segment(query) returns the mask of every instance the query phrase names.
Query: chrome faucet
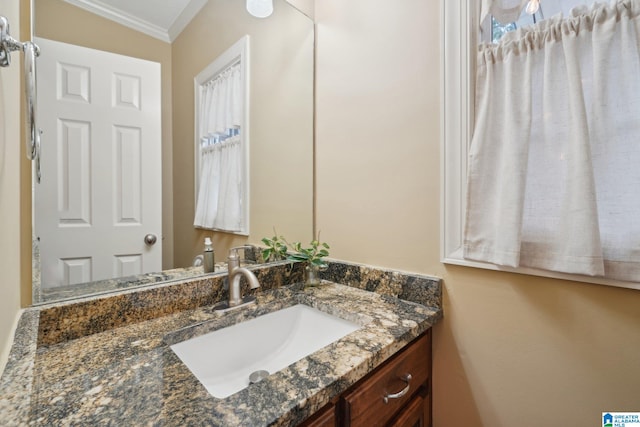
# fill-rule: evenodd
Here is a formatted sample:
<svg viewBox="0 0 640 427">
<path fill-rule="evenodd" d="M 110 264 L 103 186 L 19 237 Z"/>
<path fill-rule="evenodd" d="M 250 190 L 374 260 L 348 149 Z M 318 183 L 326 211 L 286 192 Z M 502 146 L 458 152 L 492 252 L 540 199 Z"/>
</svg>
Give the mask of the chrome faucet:
<svg viewBox="0 0 640 427">
<path fill-rule="evenodd" d="M 239 247 L 235 247 L 230 249 L 227 261 L 228 267 L 229 297 L 228 304 L 229 308 L 246 304 L 254 301 L 255 297 L 249 297 L 241 298 L 240 280 L 243 275 L 247 280 L 251 289 L 257 289 L 260 285 L 254 273 L 246 268 L 240 266 L 240 259 L 237 251 L 246 247 L 244 246 Z"/>
</svg>

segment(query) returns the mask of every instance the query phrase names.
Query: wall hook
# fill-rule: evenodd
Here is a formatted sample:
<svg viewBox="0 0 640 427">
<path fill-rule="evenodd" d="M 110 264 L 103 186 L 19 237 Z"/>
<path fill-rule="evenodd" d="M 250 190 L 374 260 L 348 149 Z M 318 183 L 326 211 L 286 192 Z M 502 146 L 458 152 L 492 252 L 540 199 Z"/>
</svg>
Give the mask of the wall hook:
<svg viewBox="0 0 640 427">
<path fill-rule="evenodd" d="M 36 59 L 39 55 L 40 51 L 37 45 L 30 41 L 22 43 L 11 37 L 9 29 L 9 23 L 6 17 L 0 15 L 0 67 L 8 67 L 11 62 L 11 52 L 21 50 L 23 51 L 25 56 L 24 65 L 25 89 L 27 116 L 27 134 L 30 136 L 26 143 L 27 157 L 31 160 L 39 157 L 40 143 L 40 131 L 37 127 L 36 122 L 36 106 L 37 102 L 36 85 Z"/>
</svg>

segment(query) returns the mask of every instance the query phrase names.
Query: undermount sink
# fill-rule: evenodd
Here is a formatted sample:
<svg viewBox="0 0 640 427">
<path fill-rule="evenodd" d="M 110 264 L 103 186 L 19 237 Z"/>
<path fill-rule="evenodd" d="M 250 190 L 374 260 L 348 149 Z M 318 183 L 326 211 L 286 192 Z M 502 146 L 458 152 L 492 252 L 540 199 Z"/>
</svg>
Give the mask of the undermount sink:
<svg viewBox="0 0 640 427">
<path fill-rule="evenodd" d="M 339 318 L 303 304 L 298 304 L 172 345 L 171 348 L 213 397 L 225 398 L 262 379 L 267 375 L 272 374 L 361 328 L 358 324 Z"/>
</svg>

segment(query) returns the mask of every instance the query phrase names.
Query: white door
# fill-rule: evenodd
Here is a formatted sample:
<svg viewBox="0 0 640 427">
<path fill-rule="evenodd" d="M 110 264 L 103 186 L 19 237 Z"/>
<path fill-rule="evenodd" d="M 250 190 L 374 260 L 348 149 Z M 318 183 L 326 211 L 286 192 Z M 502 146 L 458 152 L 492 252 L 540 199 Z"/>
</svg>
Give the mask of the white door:
<svg viewBox="0 0 640 427">
<path fill-rule="evenodd" d="M 37 77 L 39 126 L 43 132 L 41 140 L 41 183 L 34 182 L 35 233 L 39 240 L 42 288 L 60 286 L 161 270 L 161 97 L 160 64 L 153 62 L 43 39 L 36 39 L 41 50 Z M 154 245 L 144 243 L 147 233 L 158 237 Z"/>
</svg>

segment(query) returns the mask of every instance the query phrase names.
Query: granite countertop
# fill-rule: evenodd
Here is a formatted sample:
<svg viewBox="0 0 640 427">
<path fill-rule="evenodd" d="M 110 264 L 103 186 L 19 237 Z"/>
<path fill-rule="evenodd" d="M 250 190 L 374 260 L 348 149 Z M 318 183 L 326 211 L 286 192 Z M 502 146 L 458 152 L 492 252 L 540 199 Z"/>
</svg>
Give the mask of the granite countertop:
<svg viewBox="0 0 640 427">
<path fill-rule="evenodd" d="M 150 425 L 183 426 L 189 425 L 228 426 L 296 425 L 322 407 L 438 321 L 442 315 L 440 306 L 429 306 L 403 300 L 379 290 L 373 292 L 326 281 L 320 287 L 303 289 L 295 285 L 278 286 L 256 292 L 257 304 L 224 313 L 214 312 L 209 304 L 130 323 L 62 338 L 52 332 L 50 339 L 44 336 L 42 309 L 28 309 L 21 318 L 9 362 L 0 382 L 0 413 L 6 425 Z M 168 346 L 172 343 L 298 303 L 302 303 L 362 325 L 360 329 L 257 383 L 221 400 L 211 396 Z M 338 265 L 334 272 L 341 272 L 344 280 L 357 269 Z M 368 283 L 359 276 L 359 283 Z M 376 285 L 383 282 L 376 276 Z M 403 282 L 414 283 L 410 277 Z"/>
</svg>

